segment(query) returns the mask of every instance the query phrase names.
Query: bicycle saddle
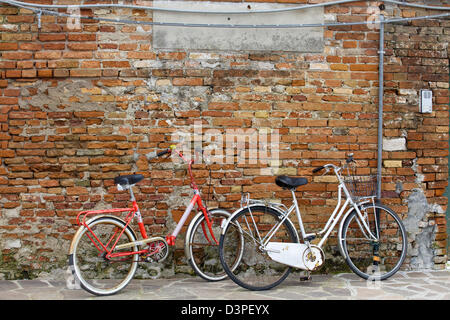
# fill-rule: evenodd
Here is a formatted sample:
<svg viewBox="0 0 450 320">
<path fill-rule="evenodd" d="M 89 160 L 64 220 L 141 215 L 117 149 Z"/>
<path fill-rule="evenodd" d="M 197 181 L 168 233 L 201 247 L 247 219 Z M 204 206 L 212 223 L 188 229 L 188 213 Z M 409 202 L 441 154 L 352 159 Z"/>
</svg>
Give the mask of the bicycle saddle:
<svg viewBox="0 0 450 320">
<path fill-rule="evenodd" d="M 133 185 L 139 182 L 144 179 L 144 176 L 141 174 L 135 174 L 131 175 L 127 175 L 119 176 L 114 179 L 114 183 L 123 186 L 129 185 Z"/>
<path fill-rule="evenodd" d="M 300 178 L 290 177 L 282 175 L 283 176 L 277 176 L 275 180 L 276 184 L 281 187 L 284 188 L 290 189 L 294 189 L 302 185 L 304 185 L 308 183 L 307 179 L 305 178 Z"/>
</svg>

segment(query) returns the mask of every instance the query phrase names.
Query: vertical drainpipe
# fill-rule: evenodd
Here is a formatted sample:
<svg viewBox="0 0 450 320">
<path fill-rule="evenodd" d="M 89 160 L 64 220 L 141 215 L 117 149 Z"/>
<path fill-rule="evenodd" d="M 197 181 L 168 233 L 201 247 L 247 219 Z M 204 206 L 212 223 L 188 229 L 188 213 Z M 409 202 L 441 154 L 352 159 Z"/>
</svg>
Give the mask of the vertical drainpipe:
<svg viewBox="0 0 450 320">
<path fill-rule="evenodd" d="M 381 200 L 381 182 L 382 174 L 381 176 L 382 168 L 382 162 L 383 140 L 383 109 L 384 81 L 384 25 L 384 17 L 381 13 L 379 17 L 380 21 L 379 52 L 379 93 L 378 126 L 378 145 L 377 168 L 377 192 L 376 194 L 377 200 Z"/>
</svg>

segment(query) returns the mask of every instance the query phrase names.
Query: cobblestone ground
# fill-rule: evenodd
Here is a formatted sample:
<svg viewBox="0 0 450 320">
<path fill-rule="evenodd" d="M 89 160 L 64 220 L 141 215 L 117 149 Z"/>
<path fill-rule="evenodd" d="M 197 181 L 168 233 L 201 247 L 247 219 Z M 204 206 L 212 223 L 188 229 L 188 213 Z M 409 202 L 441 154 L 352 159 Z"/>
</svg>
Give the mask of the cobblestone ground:
<svg viewBox="0 0 450 320">
<path fill-rule="evenodd" d="M 67 288 L 65 281 L 39 280 L 0 280 L 0 300 L 111 300 L 115 299 L 124 300 L 450 300 L 450 269 L 441 271 L 412 272 L 401 271 L 389 279 L 381 282 L 370 283 L 353 274 L 323 275 L 312 275 L 311 280 L 302 280 L 297 276 L 292 275 L 277 287 L 267 291 L 259 292 L 248 291 L 227 280 L 217 283 L 209 283 L 197 277 L 180 277 L 168 279 L 144 280 L 134 280 L 123 290 L 114 296 L 102 297 L 97 297 L 90 294 L 81 289 L 76 290 Z"/>
</svg>

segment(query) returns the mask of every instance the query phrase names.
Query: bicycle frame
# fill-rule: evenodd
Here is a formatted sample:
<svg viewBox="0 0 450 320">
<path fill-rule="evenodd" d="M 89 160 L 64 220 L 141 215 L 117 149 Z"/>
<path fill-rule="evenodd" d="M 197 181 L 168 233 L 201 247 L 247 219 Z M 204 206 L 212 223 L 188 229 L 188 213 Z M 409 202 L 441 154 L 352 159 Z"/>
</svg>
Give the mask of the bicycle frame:
<svg viewBox="0 0 450 320">
<path fill-rule="evenodd" d="M 77 216 L 77 224 L 85 227 L 88 231 L 87 235 L 94 245 L 99 250 L 99 254 L 107 251 L 106 258 L 112 258 L 126 256 L 130 255 L 148 253 L 147 249 L 135 251 L 118 252 L 114 253 L 118 241 L 136 215 L 138 225 L 142 240 L 134 242 L 129 244 L 121 245 L 123 247 L 137 245 L 141 246 L 155 238 L 149 238 L 146 232 L 141 214 L 131 186 L 126 186 L 130 193 L 132 204 L 132 208 L 122 208 L 103 210 L 93 210 L 80 212 Z M 202 223 L 202 229 L 205 237 L 211 246 L 212 243 L 218 246 L 218 242 L 213 233 L 211 220 L 209 218 L 207 209 L 202 202 L 200 192 L 194 181 L 192 170 L 192 166 L 193 160 L 187 161 L 183 156 L 181 152 L 174 150 L 183 160 L 189 163 L 188 169 L 191 180 L 191 187 L 194 191 L 194 195 L 174 230 L 171 234 L 166 236 L 166 241 L 169 246 L 174 246 L 176 238 L 187 219 L 196 205 L 199 211 L 204 214 L 207 225 L 212 241 L 209 238 L 205 227 Z M 128 212 L 126 216 L 125 220 L 120 219 L 126 224 L 120 232 L 116 231 L 109 240 L 105 245 L 100 241 L 93 231 L 89 226 L 91 219 L 87 219 L 88 216 L 95 215 L 101 215 Z M 118 237 L 113 244 L 111 243 L 116 236 Z M 98 216 L 92 219 L 100 217 Z"/>
<path fill-rule="evenodd" d="M 372 233 L 363 216 L 360 210 L 361 206 L 374 200 L 374 197 L 368 197 L 367 200 L 355 202 L 352 198 L 342 178 L 339 173 L 340 168 L 333 166 L 334 170 L 339 182 L 338 189 L 338 202 L 333 212 L 329 218 L 324 228 L 320 231 L 314 234 L 306 234 L 300 211 L 294 190 L 291 190 L 293 204 L 288 209 L 286 206 L 275 203 L 268 203 L 271 208 L 276 210 L 281 214 L 280 221 L 272 227 L 265 237 L 261 239 L 258 229 L 255 224 L 251 210 L 252 205 L 266 205 L 266 201 L 247 199 L 247 205 L 236 211 L 232 215 L 228 220 L 227 224 L 231 221 L 232 217 L 239 213 L 242 209 L 249 208 L 251 218 L 256 231 L 259 243 L 263 248 L 267 246 L 271 239 L 276 233 L 281 226 L 287 219 L 292 224 L 289 219 L 290 214 L 295 210 L 299 225 L 301 235 L 303 239 L 307 239 L 312 236 L 323 235 L 323 236 L 317 246 L 321 249 L 338 222 L 341 221 L 340 229 L 341 231 L 343 222 L 348 215 L 354 210 L 357 212 L 358 219 L 356 220 L 364 234 L 374 241 L 377 241 L 377 236 Z M 342 193 L 346 195 L 346 200 L 342 206 Z M 223 233 L 226 229 L 226 224 L 223 228 Z M 282 205 L 286 210 L 280 209 Z M 247 218 L 245 218 L 247 226 L 248 224 Z M 256 238 L 252 235 L 251 235 L 254 239 Z"/>
</svg>

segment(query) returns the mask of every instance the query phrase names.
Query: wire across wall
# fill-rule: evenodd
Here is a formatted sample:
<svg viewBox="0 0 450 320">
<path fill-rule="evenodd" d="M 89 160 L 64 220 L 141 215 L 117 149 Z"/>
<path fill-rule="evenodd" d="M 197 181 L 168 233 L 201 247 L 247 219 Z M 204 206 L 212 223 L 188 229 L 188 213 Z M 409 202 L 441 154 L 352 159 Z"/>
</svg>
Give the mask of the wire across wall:
<svg viewBox="0 0 450 320">
<path fill-rule="evenodd" d="M 115 4 L 90 4 L 68 5 L 51 5 L 37 4 L 20 1 L 10 0 L 0 0 L 0 3 L 2 3 L 33 11 L 38 17 L 38 24 L 40 28 L 42 14 L 70 18 L 89 20 L 103 21 L 124 24 L 134 24 L 156 26 L 179 27 L 210 28 L 240 28 L 244 29 L 253 28 L 259 29 L 278 28 L 298 28 L 331 27 L 363 25 L 374 25 L 382 23 L 397 23 L 428 19 L 442 19 L 450 16 L 450 12 L 413 17 L 399 18 L 379 19 L 367 21 L 351 22 L 336 22 L 293 24 L 234 24 L 212 23 L 195 23 L 143 21 L 127 19 L 87 16 L 50 10 L 51 9 L 64 9 L 68 10 L 79 9 L 110 8 L 121 8 L 182 13 L 203 14 L 250 14 L 273 13 L 308 9 L 316 7 L 321 7 L 360 2 L 360 0 L 343 0 L 314 4 L 266 10 L 240 11 L 210 11 L 188 10 L 131 5 Z M 440 6 L 431 6 L 398 1 L 394 0 L 385 0 L 379 2 L 386 3 L 395 4 L 403 6 L 431 10 L 446 11 L 450 11 L 450 7 Z"/>
</svg>

